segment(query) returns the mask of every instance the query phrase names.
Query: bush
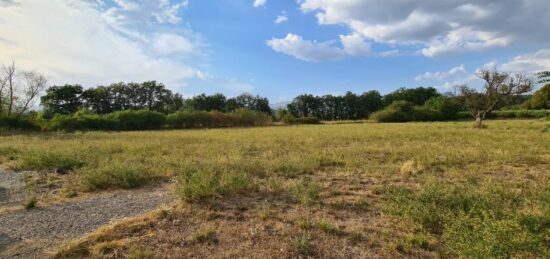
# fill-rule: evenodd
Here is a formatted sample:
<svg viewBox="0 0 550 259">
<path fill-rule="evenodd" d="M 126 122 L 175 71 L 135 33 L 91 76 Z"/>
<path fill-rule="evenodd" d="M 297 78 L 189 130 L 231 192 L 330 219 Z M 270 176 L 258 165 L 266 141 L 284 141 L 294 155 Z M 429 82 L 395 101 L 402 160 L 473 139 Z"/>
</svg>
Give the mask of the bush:
<svg viewBox="0 0 550 259">
<path fill-rule="evenodd" d="M 226 195 L 240 192 L 250 190 L 254 187 L 253 181 L 249 175 L 245 173 L 233 171 L 221 168 L 206 168 L 204 169 L 189 169 L 181 174 L 179 182 L 180 183 L 178 192 L 181 198 L 186 201 L 199 199 L 217 195 Z"/>
<path fill-rule="evenodd" d="M 117 123 L 117 128 L 120 130 L 146 130 L 161 129 L 165 125 L 166 121 L 166 116 L 163 114 L 158 112 L 146 110 L 128 110 L 124 111 L 118 111 L 108 115 L 107 118 L 115 120 Z"/>
<path fill-rule="evenodd" d="M 265 113 L 258 112 L 245 109 L 238 109 L 231 113 L 230 113 L 235 119 L 233 127 L 234 126 L 248 127 L 255 126 L 265 126 L 270 124 L 272 120 L 271 116 Z"/>
<path fill-rule="evenodd" d="M 444 119 L 451 120 L 457 119 L 457 115 L 461 110 L 461 106 L 456 98 L 450 98 L 443 96 L 439 96 L 437 97 L 433 97 L 426 102 L 424 106 L 426 109 L 435 110 L 440 112 Z"/>
<path fill-rule="evenodd" d="M 522 104 L 522 107 L 526 109 L 550 109 L 550 84 L 545 84 L 542 88 L 535 92 L 531 99 Z"/>
<path fill-rule="evenodd" d="M 31 115 L 30 116 L 14 117 L 0 116 L 0 129 L 17 130 L 38 130 L 41 128 Z"/>
<path fill-rule="evenodd" d="M 497 111 L 493 112 L 491 117 L 502 118 L 550 118 L 550 110 L 500 110 L 502 111 Z"/>
<path fill-rule="evenodd" d="M 283 118 L 283 121 L 288 124 L 320 124 L 321 122 L 321 120 L 319 118 L 315 117 L 299 117 L 297 118 L 290 115 L 288 115 Z"/>
<path fill-rule="evenodd" d="M 116 130 L 118 127 L 118 122 L 112 118 L 109 118 L 104 116 L 92 114 L 84 114 L 82 115 L 79 114 L 75 115 L 58 115 L 54 116 L 51 120 L 47 122 L 44 128 L 47 130 L 59 130 L 71 132 L 74 131 L 103 130 Z"/>
<path fill-rule="evenodd" d="M 140 187 L 158 178 L 158 177 L 145 167 L 131 164 L 107 164 L 99 167 L 87 168 L 80 172 L 80 179 L 81 183 L 86 190 L 90 191 L 98 189 L 101 190 L 113 187 L 128 189 Z"/>
<path fill-rule="evenodd" d="M 169 127 L 175 129 L 203 128 L 210 127 L 213 123 L 214 119 L 211 113 L 204 111 L 183 111 L 179 112 L 173 113 L 167 116 L 166 121 Z"/>
<path fill-rule="evenodd" d="M 421 121 L 440 121 L 446 119 L 442 112 L 425 106 L 414 106 L 414 104 L 406 101 L 396 101 L 384 109 L 384 110 L 373 113 L 370 118 L 375 120 L 378 122 L 398 122 Z"/>
<path fill-rule="evenodd" d="M 167 123 L 170 128 L 177 129 L 202 128 L 236 127 L 263 126 L 268 125 L 271 121 L 271 117 L 264 113 L 242 109 L 238 109 L 230 113 L 195 111 L 185 111 L 173 113 L 167 116 Z"/>
<path fill-rule="evenodd" d="M 73 153 L 69 153 L 51 152 L 44 151 L 40 152 L 34 152 L 24 153 L 21 158 L 22 159 L 20 167 L 25 170 L 61 170 L 66 171 L 75 169 L 80 167 L 85 164 L 77 158 Z"/>
</svg>

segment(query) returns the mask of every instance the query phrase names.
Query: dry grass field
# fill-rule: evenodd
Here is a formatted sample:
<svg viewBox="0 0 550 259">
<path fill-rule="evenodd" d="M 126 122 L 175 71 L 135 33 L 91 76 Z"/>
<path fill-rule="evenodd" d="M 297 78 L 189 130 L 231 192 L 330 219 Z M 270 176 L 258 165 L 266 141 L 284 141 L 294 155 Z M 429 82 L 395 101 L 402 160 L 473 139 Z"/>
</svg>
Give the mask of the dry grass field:
<svg viewBox="0 0 550 259">
<path fill-rule="evenodd" d="M 53 251 L 52 256 L 60 258 L 100 257 L 109 258 L 169 258 L 174 257 L 259 258 L 306 257 L 339 258 L 395 257 L 517 257 L 550 258 L 550 121 L 536 120 L 487 121 L 488 129 L 472 129 L 472 122 L 454 122 L 387 124 L 362 123 L 232 129 L 165 131 L 20 134 L 0 136 L 0 164 L 16 170 L 33 170 L 47 173 L 31 181 L 34 188 L 49 190 L 38 193 L 38 204 L 47 204 L 49 199 L 71 199 L 75 196 L 160 185 L 175 192 L 181 200 L 173 205 L 102 229 Z"/>
</svg>

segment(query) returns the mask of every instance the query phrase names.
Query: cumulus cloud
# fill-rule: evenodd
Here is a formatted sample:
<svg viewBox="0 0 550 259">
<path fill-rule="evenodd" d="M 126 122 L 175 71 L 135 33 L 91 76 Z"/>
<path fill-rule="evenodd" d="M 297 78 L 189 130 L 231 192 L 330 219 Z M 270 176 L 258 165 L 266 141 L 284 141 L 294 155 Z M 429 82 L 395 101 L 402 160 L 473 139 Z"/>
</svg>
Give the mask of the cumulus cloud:
<svg viewBox="0 0 550 259">
<path fill-rule="evenodd" d="M 550 49 L 543 49 L 533 53 L 531 53 L 518 56 L 509 61 L 496 66 L 503 70 L 515 72 L 524 72 L 532 74 L 543 71 L 550 71 Z"/>
<path fill-rule="evenodd" d="M 284 10 L 280 15 L 278 15 L 275 21 L 276 24 L 280 24 L 288 21 L 288 16 Z"/>
<path fill-rule="evenodd" d="M 254 7 L 259 7 L 264 6 L 267 2 L 267 0 L 255 0 L 253 4 Z"/>
<path fill-rule="evenodd" d="M 467 72 L 464 67 L 464 65 L 460 65 L 452 68 L 450 70 L 443 72 L 427 72 L 423 74 L 419 75 L 415 77 L 415 81 L 432 80 L 445 80 L 452 76 L 459 74 L 467 74 Z"/>
<path fill-rule="evenodd" d="M 267 45 L 276 51 L 293 56 L 304 61 L 312 61 L 316 62 L 328 60 L 338 60 L 344 57 L 345 53 L 342 49 L 333 46 L 329 43 L 320 43 L 320 42 L 304 40 L 301 36 L 290 33 L 284 38 L 279 39 L 275 38 L 267 41 Z"/>
<path fill-rule="evenodd" d="M 42 1 L 18 0 L 16 7 L 0 8 L 2 23 L 0 30 L 0 63 L 15 61 L 17 65 L 26 69 L 35 69 L 48 75 L 53 84 L 78 83 L 88 86 L 110 83 L 114 81 L 133 81 L 156 80 L 161 81 L 174 90 L 178 90 L 185 85 L 186 80 L 199 77 L 195 68 L 186 61 L 201 51 L 197 36 L 190 31 L 178 29 L 173 26 L 181 21 L 177 11 L 186 6 L 187 1 L 181 1 L 174 4 L 167 0 L 156 1 L 152 0 L 137 1 L 125 0 L 108 1 L 54 0 Z M 46 15 L 43 10 L 48 10 Z"/>
<path fill-rule="evenodd" d="M 267 41 L 266 43 L 274 50 L 278 52 L 293 56 L 301 60 L 314 62 L 339 60 L 349 55 L 366 55 L 370 54 L 370 48 L 369 44 L 365 42 L 363 38 L 357 35 L 341 35 L 340 40 L 342 47 L 337 46 L 332 42 L 321 42 L 306 40 L 301 37 L 301 36 L 290 33 L 284 38 L 275 38 Z"/>
<path fill-rule="evenodd" d="M 429 0 L 388 0 L 381 4 L 376 0 L 348 0 L 344 1 L 328 0 L 301 0 L 300 4 L 301 10 L 305 12 L 315 12 L 319 23 L 323 25 L 343 25 L 349 28 L 352 32 L 379 43 L 398 45 L 417 46 L 422 54 L 431 57 L 452 52 L 471 51 L 483 50 L 487 48 L 507 46 L 515 42 L 524 41 L 530 41 L 535 43 L 544 44 L 550 41 L 550 34 L 544 33 L 535 28 L 550 28 L 550 8 L 547 0 L 463 0 L 451 1 Z"/>
<path fill-rule="evenodd" d="M 455 86 L 460 85 L 476 83 L 479 83 L 479 79 L 474 75 L 476 74 L 468 72 L 463 65 L 459 65 L 449 69 L 450 70 L 439 72 L 427 72 L 422 74 L 415 77 L 415 82 L 420 82 L 424 84 L 428 84 L 437 88 L 443 91 L 452 91 Z"/>
</svg>

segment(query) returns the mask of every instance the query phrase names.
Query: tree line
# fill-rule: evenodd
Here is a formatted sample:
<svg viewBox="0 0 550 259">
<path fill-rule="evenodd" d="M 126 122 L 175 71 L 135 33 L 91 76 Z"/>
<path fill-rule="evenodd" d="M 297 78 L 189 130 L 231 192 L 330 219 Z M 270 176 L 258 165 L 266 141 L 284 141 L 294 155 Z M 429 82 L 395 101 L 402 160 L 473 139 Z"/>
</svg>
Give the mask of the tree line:
<svg viewBox="0 0 550 259">
<path fill-rule="evenodd" d="M 523 74 L 516 74 L 498 71 L 494 68 L 480 70 L 476 75 L 486 83 L 478 90 L 465 85 L 456 87 L 456 94 L 442 94 L 432 87 L 400 88 L 383 96 L 377 91 L 368 91 L 361 94 L 347 92 L 343 95 L 330 95 L 316 96 L 309 94 L 303 94 L 296 97 L 285 107 L 275 111 L 271 109 L 267 98 L 246 93 L 230 98 L 220 93 L 210 95 L 202 94 L 187 98 L 166 88 L 164 84 L 153 81 L 138 83 L 116 83 L 84 89 L 81 85 L 71 84 L 47 87 L 47 78 L 38 72 L 19 70 L 13 64 L 0 68 L 0 128 L 7 121 L 9 125 L 20 123 L 20 118 L 26 118 L 32 121 L 37 118 L 49 120 L 57 116 L 71 116 L 80 113 L 106 115 L 122 111 L 139 111 L 143 110 L 161 113 L 165 115 L 183 111 L 211 112 L 210 116 L 202 113 L 185 114 L 186 121 L 198 114 L 204 117 L 213 116 L 219 121 L 223 121 L 223 116 L 217 113 L 233 113 L 234 120 L 240 120 L 244 113 L 234 113 L 235 111 L 246 110 L 263 114 L 291 123 L 312 123 L 321 120 L 354 120 L 371 118 L 382 122 L 423 120 L 427 121 L 456 119 L 459 112 L 466 112 L 477 121 L 476 125 L 481 126 L 481 122 L 495 110 L 504 109 L 509 110 L 514 109 L 535 110 L 550 109 L 550 72 L 541 72 L 536 75 L 538 82 Z M 544 85 L 533 95 L 529 95 L 536 84 Z M 32 109 L 38 106 L 38 100 L 42 108 L 38 117 Z M 225 122 L 221 125 L 235 124 Z M 202 122 L 198 124 L 212 125 Z"/>
<path fill-rule="evenodd" d="M 410 102 L 417 105 L 422 105 L 431 98 L 442 95 L 433 87 L 419 87 L 417 88 L 401 88 L 393 92 L 383 96 L 376 90 L 365 92 L 359 95 L 348 91 L 345 95 L 337 96 L 332 95 L 316 96 L 308 94 L 300 95 L 293 99 L 291 103 L 287 105 L 287 112 L 295 117 L 316 117 L 325 120 L 349 120 L 366 119 L 373 113 L 389 105 L 395 101 L 402 100 Z"/>
<path fill-rule="evenodd" d="M 131 110 L 149 110 L 167 114 L 183 110 L 209 111 L 230 112 L 240 109 L 246 109 L 259 112 L 270 113 L 269 102 L 267 98 L 245 93 L 230 99 L 221 94 L 206 95 L 202 94 L 186 99 L 180 94 L 174 93 L 162 84 L 155 81 L 147 81 L 142 83 L 115 83 L 108 86 L 99 86 L 84 90 L 81 85 L 73 85 L 53 86 L 47 89 L 45 94 L 41 99 L 41 103 L 44 109 L 44 114 L 50 117 L 56 114 L 72 114 L 82 109 L 98 114 L 106 114 L 118 111 Z"/>
</svg>

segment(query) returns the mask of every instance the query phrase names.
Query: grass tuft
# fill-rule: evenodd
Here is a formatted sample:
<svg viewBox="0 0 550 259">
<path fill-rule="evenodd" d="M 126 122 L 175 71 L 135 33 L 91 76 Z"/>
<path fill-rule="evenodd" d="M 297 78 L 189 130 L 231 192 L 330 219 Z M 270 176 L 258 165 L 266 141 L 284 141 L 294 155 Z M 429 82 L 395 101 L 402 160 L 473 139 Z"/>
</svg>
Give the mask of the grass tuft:
<svg viewBox="0 0 550 259">
<path fill-rule="evenodd" d="M 300 181 L 293 187 L 292 192 L 294 198 L 299 202 L 304 205 L 309 205 L 318 200 L 321 189 L 321 185 L 317 183 L 309 181 L 302 181 L 304 180 Z"/>
</svg>

